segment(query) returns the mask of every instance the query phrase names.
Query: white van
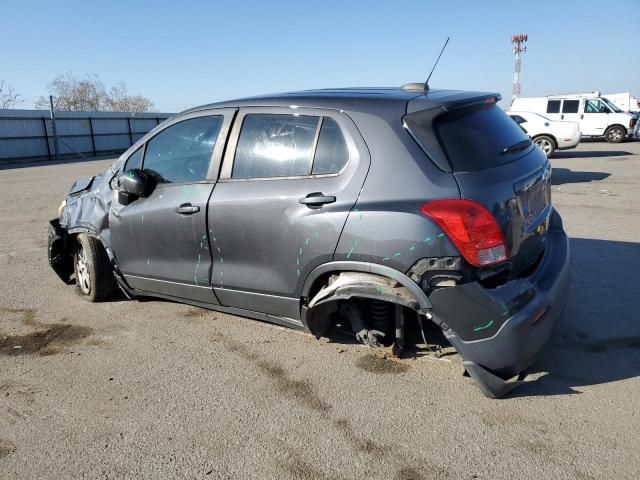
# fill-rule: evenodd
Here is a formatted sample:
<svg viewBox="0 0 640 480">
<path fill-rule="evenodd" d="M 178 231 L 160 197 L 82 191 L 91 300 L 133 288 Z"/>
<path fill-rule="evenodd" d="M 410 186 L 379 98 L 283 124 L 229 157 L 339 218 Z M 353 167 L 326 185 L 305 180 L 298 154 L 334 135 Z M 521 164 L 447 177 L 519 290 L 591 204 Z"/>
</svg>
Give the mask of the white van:
<svg viewBox="0 0 640 480">
<path fill-rule="evenodd" d="M 586 94 L 578 94 L 541 97 L 521 97 L 514 99 L 510 107 L 509 111 L 527 111 L 537 113 L 553 120 L 572 121 L 578 123 L 583 137 L 597 137 L 604 136 L 608 142 L 615 143 L 622 142 L 629 135 L 633 135 L 636 117 L 628 112 L 624 112 L 605 97 L 601 97 L 598 91 Z"/>
</svg>

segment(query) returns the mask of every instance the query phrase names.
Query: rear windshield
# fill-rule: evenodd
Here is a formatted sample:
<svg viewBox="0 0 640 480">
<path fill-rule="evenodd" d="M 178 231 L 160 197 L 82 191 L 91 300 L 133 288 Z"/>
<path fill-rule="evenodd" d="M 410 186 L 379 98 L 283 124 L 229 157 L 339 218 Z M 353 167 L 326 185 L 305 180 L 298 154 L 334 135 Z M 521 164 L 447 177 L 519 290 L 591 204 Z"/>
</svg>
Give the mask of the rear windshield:
<svg viewBox="0 0 640 480">
<path fill-rule="evenodd" d="M 488 104 L 480 106 L 451 111 L 436 118 L 433 126 L 436 136 L 449 160 L 453 171 L 477 171 L 491 168 L 511 162 L 519 157 L 533 145 L 528 137 L 522 130 L 504 111 L 494 104 Z"/>
</svg>

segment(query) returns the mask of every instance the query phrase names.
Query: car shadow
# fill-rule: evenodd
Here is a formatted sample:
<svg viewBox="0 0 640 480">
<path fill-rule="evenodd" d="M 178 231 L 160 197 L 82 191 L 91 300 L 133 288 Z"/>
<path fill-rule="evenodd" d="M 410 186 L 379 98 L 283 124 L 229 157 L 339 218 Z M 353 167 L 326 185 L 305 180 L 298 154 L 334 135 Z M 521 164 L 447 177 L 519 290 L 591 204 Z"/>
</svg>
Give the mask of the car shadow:
<svg viewBox="0 0 640 480">
<path fill-rule="evenodd" d="M 634 153 L 628 151 L 620 150 L 592 150 L 586 151 L 580 150 L 572 151 L 566 150 L 568 151 L 560 151 L 555 153 L 552 157 L 552 162 L 554 159 L 567 158 L 592 158 L 607 157 L 630 156 L 634 155 Z"/>
<path fill-rule="evenodd" d="M 552 339 L 539 356 L 529 373 L 543 376 L 516 389 L 509 397 L 575 394 L 582 393 L 580 388 L 630 379 L 640 376 L 640 323 L 637 318 L 640 307 L 637 277 L 640 267 L 640 243 L 571 238 L 572 281 L 568 300 L 564 313 L 555 328 Z"/>
<path fill-rule="evenodd" d="M 599 172 L 576 171 L 566 168 L 560 168 L 554 167 L 552 171 L 551 180 L 551 185 L 561 185 L 571 183 L 586 183 L 594 181 L 600 181 L 605 179 L 612 175 L 609 173 Z"/>
</svg>

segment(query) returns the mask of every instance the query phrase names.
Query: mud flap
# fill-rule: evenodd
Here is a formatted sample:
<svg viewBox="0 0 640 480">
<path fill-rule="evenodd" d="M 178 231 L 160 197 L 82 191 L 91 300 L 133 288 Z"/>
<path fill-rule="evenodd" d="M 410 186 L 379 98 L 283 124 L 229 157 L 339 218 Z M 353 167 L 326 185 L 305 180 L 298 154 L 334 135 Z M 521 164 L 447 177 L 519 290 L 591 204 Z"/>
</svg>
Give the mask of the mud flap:
<svg viewBox="0 0 640 480">
<path fill-rule="evenodd" d="M 509 380 L 505 380 L 496 375 L 474 362 L 464 360 L 463 366 L 467 372 L 475 382 L 484 395 L 488 398 L 497 399 L 506 395 L 521 385 L 526 383 L 522 373 L 514 379 Z"/>
</svg>

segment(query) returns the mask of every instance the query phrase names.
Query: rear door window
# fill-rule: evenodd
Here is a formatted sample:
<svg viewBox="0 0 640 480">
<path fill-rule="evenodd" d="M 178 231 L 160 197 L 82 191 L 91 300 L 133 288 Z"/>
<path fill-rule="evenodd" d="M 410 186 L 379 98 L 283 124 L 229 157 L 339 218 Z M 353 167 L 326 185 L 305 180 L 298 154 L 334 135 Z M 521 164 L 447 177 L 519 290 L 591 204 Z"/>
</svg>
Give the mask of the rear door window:
<svg viewBox="0 0 640 480">
<path fill-rule="evenodd" d="M 562 107 L 562 113 L 578 113 L 579 107 L 579 100 L 564 100 Z"/>
<path fill-rule="evenodd" d="M 547 106 L 546 114 L 547 113 L 559 113 L 560 111 L 560 107 L 561 101 L 559 100 L 549 100 Z"/>
<path fill-rule="evenodd" d="M 320 117 L 285 114 L 249 114 L 245 116 L 236 149 L 232 173 L 232 178 L 261 178 L 306 176 L 310 174 L 314 143 L 316 138 Z"/>
<path fill-rule="evenodd" d="M 477 171 L 491 168 L 508 163 L 522 155 L 523 151 L 531 147 L 532 143 L 526 133 L 505 112 L 494 104 L 451 111 L 439 116 L 434 123 L 434 129 L 437 137 L 454 171 Z"/>
</svg>

